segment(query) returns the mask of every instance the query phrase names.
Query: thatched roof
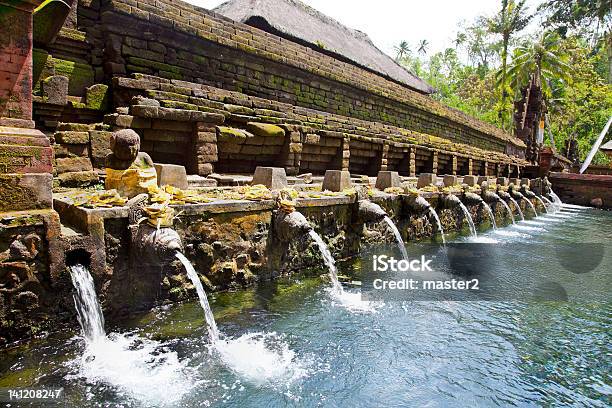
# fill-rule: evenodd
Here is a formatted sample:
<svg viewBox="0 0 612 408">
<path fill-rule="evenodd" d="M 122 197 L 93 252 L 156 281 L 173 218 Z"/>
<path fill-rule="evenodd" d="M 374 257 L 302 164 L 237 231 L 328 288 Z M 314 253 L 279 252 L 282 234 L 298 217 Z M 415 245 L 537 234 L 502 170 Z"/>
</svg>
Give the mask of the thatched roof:
<svg viewBox="0 0 612 408">
<path fill-rule="evenodd" d="M 229 0 L 213 10 L 218 13 L 237 21 L 248 24 L 278 35 L 312 47 L 323 48 L 325 52 L 337 58 L 368 69 L 419 92 L 424 93 L 431 93 L 435 91 L 430 85 L 402 67 L 391 58 L 376 47 L 365 33 L 348 27 L 297 0 Z"/>
</svg>

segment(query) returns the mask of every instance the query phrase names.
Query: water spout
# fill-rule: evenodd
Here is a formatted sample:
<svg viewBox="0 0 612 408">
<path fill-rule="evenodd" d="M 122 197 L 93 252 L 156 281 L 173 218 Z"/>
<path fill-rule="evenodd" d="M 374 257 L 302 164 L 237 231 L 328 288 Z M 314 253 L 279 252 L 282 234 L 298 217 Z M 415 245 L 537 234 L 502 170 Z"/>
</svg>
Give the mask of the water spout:
<svg viewBox="0 0 612 408">
<path fill-rule="evenodd" d="M 296 211 L 289 213 L 282 211 L 278 211 L 275 217 L 275 227 L 276 235 L 282 242 L 287 242 L 305 235 L 312 231 L 312 227 L 303 214 Z"/>
<path fill-rule="evenodd" d="M 506 202 L 500 197 L 500 198 L 499 202 L 503 205 L 507 212 L 510 216 L 512 221 L 512 224 L 515 224 L 515 221 L 514 216 L 512 211 Z"/>
<path fill-rule="evenodd" d="M 466 206 L 461 202 L 460 201 L 459 206 L 462 210 L 469 225 L 471 236 L 476 237 L 477 237 L 477 231 L 470 213 Z"/>
<path fill-rule="evenodd" d="M 443 228 L 439 217 L 437 213 L 433 207 L 429 208 L 431 214 L 434 218 L 436 222 L 438 231 L 441 235 L 443 244 L 446 245 L 446 242 Z"/>
<path fill-rule="evenodd" d="M 488 204 L 484 201 L 482 203 L 483 206 L 486 210 L 490 219 L 492 226 L 494 230 L 498 228 L 497 227 L 493 211 L 492 210 Z"/>
<path fill-rule="evenodd" d="M 74 301 L 77 312 L 78 321 L 82 329 L 83 334 L 90 343 L 105 337 L 106 335 L 104 328 L 104 317 L 97 296 L 92 276 L 87 268 L 79 263 L 70 267 L 70 273 L 72 282 L 76 292 L 74 296 Z"/>
<path fill-rule="evenodd" d="M 548 212 L 548 210 L 544 202 L 540 197 L 536 195 L 535 198 L 536 199 L 538 200 L 544 209 L 547 214 Z"/>
<path fill-rule="evenodd" d="M 471 205 L 479 205 L 484 202 L 484 201 L 480 195 L 470 192 L 466 191 L 463 195 L 463 201 Z"/>
<path fill-rule="evenodd" d="M 520 216 L 522 221 L 524 221 L 525 220 L 524 215 L 520 206 L 516 200 L 511 196 L 509 196 L 509 198 L 514 205 L 518 212 Z"/>
<path fill-rule="evenodd" d="M 212 344 L 217 342 L 220 337 L 218 329 L 204 289 L 199 277 L 190 261 L 180 252 L 176 252 L 175 256 L 180 260 L 186 271 L 189 278 L 196 289 L 200 304 L 204 311 L 206 322 L 207 322 L 209 338 Z"/>
<path fill-rule="evenodd" d="M 379 222 L 383 220 L 387 215 L 386 211 L 382 209 L 379 205 L 372 202 L 368 200 L 360 200 L 358 203 L 358 217 L 361 223 L 368 223 Z"/>
<path fill-rule="evenodd" d="M 328 247 L 322 239 L 314 230 L 310 230 L 308 234 L 313 240 L 317 245 L 325 263 L 328 269 L 330 278 L 332 282 L 332 287 L 336 294 L 343 294 L 343 289 L 340 283 L 337 276 L 337 269 L 335 265 L 335 261 Z"/>
<path fill-rule="evenodd" d="M 426 199 L 419 195 L 415 195 L 417 196 L 409 196 L 409 198 L 407 202 L 411 209 L 420 213 L 423 213 L 428 210 L 431 206 L 429 202 Z"/>
<path fill-rule="evenodd" d="M 408 256 L 404 241 L 403 240 L 399 231 L 393 221 L 387 216 L 385 216 L 384 219 L 385 222 L 389 227 L 393 233 L 396 239 L 397 244 L 401 254 L 402 254 L 403 259 L 407 260 Z"/>
</svg>

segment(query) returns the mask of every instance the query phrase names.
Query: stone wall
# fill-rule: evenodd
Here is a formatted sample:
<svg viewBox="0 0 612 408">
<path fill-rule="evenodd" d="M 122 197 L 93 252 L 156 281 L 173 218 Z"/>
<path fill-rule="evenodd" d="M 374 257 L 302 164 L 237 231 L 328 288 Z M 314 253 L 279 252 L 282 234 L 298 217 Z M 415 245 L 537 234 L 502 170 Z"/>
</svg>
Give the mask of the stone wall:
<svg viewBox="0 0 612 408">
<path fill-rule="evenodd" d="M 597 175 L 585 174 L 563 173 L 551 173 L 549 177 L 554 191 L 560 198 L 563 202 L 580 205 L 589 206 L 594 206 L 608 209 L 612 209 L 612 175 Z"/>
<path fill-rule="evenodd" d="M 441 104 L 432 99 L 363 69 L 246 25 L 238 23 L 180 1 L 153 1 L 103 0 L 79 2 L 79 29 L 87 33 L 87 38 L 97 51 L 102 41 L 104 53 L 101 57 L 92 57 L 93 68 L 97 73 L 101 66 L 107 77 L 141 73 L 205 84 L 294 105 L 338 114 L 353 118 L 384 123 L 496 151 L 520 155 L 524 146 L 519 140 L 494 127 Z"/>
</svg>

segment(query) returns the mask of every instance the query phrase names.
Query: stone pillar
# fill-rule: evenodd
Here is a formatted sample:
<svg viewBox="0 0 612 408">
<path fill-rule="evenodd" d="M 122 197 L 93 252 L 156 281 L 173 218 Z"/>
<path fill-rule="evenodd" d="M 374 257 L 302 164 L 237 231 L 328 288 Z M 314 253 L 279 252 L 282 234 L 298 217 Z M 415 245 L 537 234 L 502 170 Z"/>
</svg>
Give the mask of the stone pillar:
<svg viewBox="0 0 612 408">
<path fill-rule="evenodd" d="M 286 125 L 282 126 L 285 130 L 285 141 L 279 162 L 286 170 L 286 174 L 291 176 L 299 174 L 300 165 L 303 146 L 300 133 L 295 125 Z"/>
<path fill-rule="evenodd" d="M 409 151 L 409 176 L 411 177 L 415 177 L 416 175 L 416 147 L 412 146 Z"/>
<path fill-rule="evenodd" d="M 381 157 L 381 163 L 379 171 L 386 171 L 388 167 L 388 155 L 389 149 L 390 147 L 388 143 L 383 143 L 383 145 Z"/>
<path fill-rule="evenodd" d="M 437 174 L 438 170 L 438 152 L 436 151 L 432 151 L 432 159 L 431 157 L 432 165 L 432 172 L 433 174 Z"/>
<path fill-rule="evenodd" d="M 345 134 L 345 135 L 342 142 L 342 161 L 341 170 L 349 171 L 350 152 L 350 148 L 349 146 L 350 142 L 350 138 L 348 134 Z"/>
<path fill-rule="evenodd" d="M 457 156 L 453 155 L 452 158 L 452 175 L 455 175 L 455 177 L 458 173 L 458 160 Z"/>
<path fill-rule="evenodd" d="M 485 176 L 489 176 L 489 163 L 488 161 L 484 161 L 483 164 L 484 168 L 483 175 Z"/>
<path fill-rule="evenodd" d="M 210 174 L 214 171 L 214 165 L 218 160 L 218 152 L 216 126 L 222 124 L 224 119 L 222 115 L 212 114 L 206 116 L 207 121 L 195 122 L 195 133 L 193 139 L 194 154 L 188 158 L 188 173 L 195 174 L 202 176 L 206 176 Z"/>
<path fill-rule="evenodd" d="M 468 160 L 468 175 L 473 175 L 473 160 L 474 159 L 470 158 Z"/>
<path fill-rule="evenodd" d="M 52 208 L 52 149 L 46 136 L 34 128 L 32 114 L 32 12 L 43 0 L 0 0 L 0 24 L 2 32 L 0 36 L 0 195 L 2 199 L 1 211 L 37 209 Z"/>
</svg>

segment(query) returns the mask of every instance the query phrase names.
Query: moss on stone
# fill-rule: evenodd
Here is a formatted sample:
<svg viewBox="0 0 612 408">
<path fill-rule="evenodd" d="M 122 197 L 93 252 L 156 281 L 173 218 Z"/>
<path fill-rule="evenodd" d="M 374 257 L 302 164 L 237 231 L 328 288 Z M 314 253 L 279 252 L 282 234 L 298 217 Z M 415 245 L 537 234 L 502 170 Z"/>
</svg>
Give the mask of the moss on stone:
<svg viewBox="0 0 612 408">
<path fill-rule="evenodd" d="M 197 105 L 184 102 L 177 101 L 171 100 L 161 100 L 160 102 L 163 107 L 178 109 L 194 110 L 198 111 L 198 107 Z"/>
<path fill-rule="evenodd" d="M 108 93 L 109 86 L 102 84 L 96 84 L 86 89 L 86 107 L 90 109 L 99 110 L 107 110 L 109 100 Z"/>
<path fill-rule="evenodd" d="M 79 96 L 84 94 L 86 88 L 90 86 L 94 83 L 94 72 L 91 66 L 89 65 L 73 61 L 55 58 L 52 57 L 51 61 L 55 70 L 55 75 L 63 75 L 69 78 L 69 87 L 68 91 L 70 95 L 77 95 Z"/>
<path fill-rule="evenodd" d="M 238 143 L 245 140 L 250 135 L 246 131 L 239 129 L 229 127 L 221 126 L 216 127 L 219 142 L 236 142 Z"/>
<path fill-rule="evenodd" d="M 281 127 L 275 125 L 263 123 L 253 122 L 247 122 L 247 129 L 254 134 L 259 136 L 268 137 L 284 137 L 285 133 Z"/>
</svg>

